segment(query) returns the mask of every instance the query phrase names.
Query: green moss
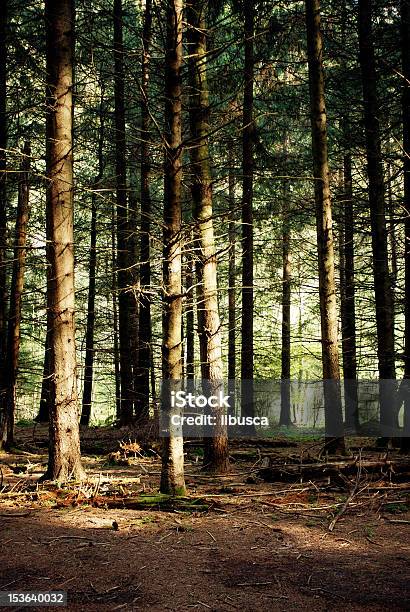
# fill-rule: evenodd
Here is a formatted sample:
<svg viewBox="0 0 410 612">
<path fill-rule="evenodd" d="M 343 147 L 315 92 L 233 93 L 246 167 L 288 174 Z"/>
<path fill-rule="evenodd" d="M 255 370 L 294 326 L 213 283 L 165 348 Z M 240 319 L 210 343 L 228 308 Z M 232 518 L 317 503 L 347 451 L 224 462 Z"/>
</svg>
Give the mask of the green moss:
<svg viewBox="0 0 410 612">
<path fill-rule="evenodd" d="M 208 511 L 210 505 L 200 498 L 192 498 L 181 495 L 170 495 L 160 493 L 156 495 L 140 495 L 136 497 L 126 497 L 121 500 L 111 500 L 107 502 L 110 508 L 117 507 L 121 507 L 131 509 L 168 510 L 177 509 L 186 512 Z"/>
<path fill-rule="evenodd" d="M 175 487 L 174 492 L 174 496 L 177 497 L 184 497 L 186 494 L 186 488 L 185 486 L 181 486 L 179 487 Z"/>
<path fill-rule="evenodd" d="M 384 505 L 384 511 L 388 513 L 395 514 L 405 513 L 409 511 L 410 510 L 410 506 L 408 504 L 404 503 L 392 502 L 393 503 L 388 503 Z"/>
<path fill-rule="evenodd" d="M 31 419 L 19 419 L 21 420 L 17 421 L 16 426 L 23 428 L 26 428 L 34 426 L 34 421 Z"/>
</svg>

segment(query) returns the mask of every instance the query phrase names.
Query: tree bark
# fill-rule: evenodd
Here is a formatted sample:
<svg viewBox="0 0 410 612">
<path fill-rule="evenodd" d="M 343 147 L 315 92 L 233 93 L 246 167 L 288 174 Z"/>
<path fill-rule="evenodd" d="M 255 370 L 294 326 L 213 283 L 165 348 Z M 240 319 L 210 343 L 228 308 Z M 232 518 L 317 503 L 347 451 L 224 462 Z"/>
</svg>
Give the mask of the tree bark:
<svg viewBox="0 0 410 612">
<path fill-rule="evenodd" d="M 218 303 L 217 268 L 213 223 L 212 181 L 208 141 L 209 129 L 209 99 L 206 68 L 207 43 L 206 18 L 205 13 L 208 3 L 203 0 L 191 0 L 188 10 L 189 36 L 190 47 L 189 52 L 190 106 L 191 144 L 190 148 L 192 177 L 192 196 L 194 209 L 196 266 L 199 299 L 197 303 L 198 313 L 198 326 L 201 360 L 202 383 L 209 395 L 217 395 L 223 388 L 223 372 L 221 334 Z M 215 472 L 226 472 L 229 468 L 229 458 L 227 430 L 221 423 L 221 417 L 224 412 L 223 407 L 217 406 L 210 410 L 217 424 L 213 427 L 213 436 L 204 438 L 204 466 L 207 470 Z"/>
<path fill-rule="evenodd" d="M 254 311 L 253 304 L 254 300 L 253 283 L 253 187 L 254 165 L 254 125 L 253 114 L 254 94 L 253 90 L 254 76 L 254 0 L 244 2 L 244 28 L 245 50 L 244 73 L 243 128 L 243 179 L 242 212 L 242 319 L 241 372 L 241 411 L 243 416 L 254 417 L 253 376 L 254 378 L 253 327 Z M 254 427 L 250 426 L 247 432 L 251 435 L 255 432 Z"/>
<path fill-rule="evenodd" d="M 340 378 L 338 348 L 338 322 L 336 302 L 334 259 L 334 241 L 332 225 L 332 210 L 330 193 L 327 138 L 327 126 L 323 66 L 323 45 L 321 31 L 320 0 L 306 0 L 306 20 L 308 53 L 312 138 L 313 170 L 315 185 L 316 218 L 318 251 L 319 285 L 321 321 L 321 334 L 326 434 L 328 452 L 344 452 L 343 419 L 340 386 Z"/>
<path fill-rule="evenodd" d="M 404 360 L 404 380 L 406 388 L 404 403 L 404 428 L 402 442 L 402 450 L 406 452 L 410 451 L 410 368 L 410 0 L 401 0 L 401 29 L 403 85 L 402 109 L 403 119 L 403 143 L 404 191 L 403 206 L 405 214 L 405 252 L 404 256 L 405 276 L 405 317 Z"/>
<path fill-rule="evenodd" d="M 342 346 L 345 404 L 345 424 L 350 431 L 358 432 L 359 426 L 358 403 L 357 368 L 356 343 L 355 294 L 354 230 L 354 219 L 353 200 L 351 155 L 350 151 L 346 150 L 343 163 L 343 198 L 342 221 L 340 248 L 341 252 L 340 272 L 341 316 Z M 347 146 L 349 132 L 346 127 L 345 131 L 344 146 Z"/>
<path fill-rule="evenodd" d="M 0 440 L 0 448 L 10 449 L 14 444 L 14 429 L 16 406 L 16 388 L 20 345 L 21 325 L 21 306 L 24 281 L 26 254 L 26 248 L 27 226 L 29 214 L 29 180 L 31 151 L 29 142 L 26 142 L 22 152 L 23 156 L 18 191 L 18 200 L 15 233 L 15 241 L 12 276 L 10 295 L 10 302 L 7 339 L 6 360 L 4 365 L 6 388 L 5 399 L 3 407 L 3 418 L 1 423 Z"/>
<path fill-rule="evenodd" d="M 117 297 L 118 293 L 117 288 L 117 275 L 114 269 L 112 272 L 112 298 L 113 320 L 113 344 L 114 366 L 115 395 L 116 413 L 116 419 L 118 423 L 121 423 L 121 387 L 120 364 L 119 339 L 118 310 Z M 116 260 L 116 217 L 115 210 L 113 207 L 112 212 L 112 226 L 111 237 L 112 259 L 113 267 Z"/>
<path fill-rule="evenodd" d="M 194 296 L 195 274 L 195 268 L 193 251 L 193 246 L 192 242 L 186 252 L 186 272 L 185 276 L 186 296 L 185 308 L 186 330 L 186 376 L 188 383 L 188 387 L 191 383 L 190 391 L 193 391 L 192 382 L 195 377 L 195 344 L 194 321 Z"/>
<path fill-rule="evenodd" d="M 131 399 L 132 403 L 134 416 L 138 417 L 137 415 L 139 408 L 136 395 L 136 387 L 139 374 L 139 323 L 140 283 L 140 272 L 139 267 L 140 263 L 140 229 L 139 225 L 140 207 L 139 199 L 137 195 L 138 191 L 138 181 L 136 164 L 130 164 L 128 169 L 129 173 L 129 184 L 127 187 L 128 199 L 128 211 L 126 257 L 126 266 L 128 279 L 127 284 L 128 312 L 129 340 L 129 351 L 131 363 L 132 381 Z"/>
<path fill-rule="evenodd" d="M 161 492 L 176 495 L 184 495 L 185 489 L 182 427 L 172 425 L 171 417 L 174 411 L 171 406 L 170 391 L 179 388 L 182 375 L 181 350 L 182 292 L 181 263 L 181 219 L 182 215 L 181 196 L 182 172 L 182 89 L 181 72 L 183 60 L 182 34 L 183 30 L 183 0 L 167 0 L 167 28 L 165 70 L 165 125 L 164 202 L 163 257 L 163 342 L 162 346 L 163 380 L 162 411 L 169 418 L 169 437 L 164 437 L 163 444 L 161 482 Z"/>
<path fill-rule="evenodd" d="M 340 253 L 340 284 L 342 348 L 345 407 L 345 426 L 352 432 L 358 432 L 359 426 L 357 368 L 356 341 L 355 288 L 354 228 L 353 188 L 352 173 L 351 131 L 347 98 L 342 119 L 343 169 L 341 226 Z M 345 48 L 347 41 L 347 11 L 346 0 L 343 1 L 342 8 L 342 47 Z M 342 68 L 346 73 L 347 69 L 346 58 L 342 58 Z"/>
<path fill-rule="evenodd" d="M 89 263 L 89 278 L 86 333 L 86 348 L 84 374 L 84 381 L 82 403 L 82 411 L 80 425 L 89 426 L 91 416 L 93 383 L 94 357 L 94 332 L 96 315 L 95 310 L 96 284 L 97 254 L 96 246 L 97 244 L 97 195 L 96 190 L 100 187 L 100 183 L 103 175 L 103 164 L 104 122 L 103 118 L 102 99 L 101 97 L 99 112 L 99 122 L 100 120 L 98 143 L 98 172 L 94 182 L 91 204 L 90 252 Z"/>
<path fill-rule="evenodd" d="M 392 186 L 392 163 L 387 163 L 387 197 L 388 229 L 388 233 L 390 250 L 391 272 L 392 299 L 393 305 L 393 320 L 395 316 L 395 290 L 397 285 L 398 275 L 397 241 L 395 223 L 395 209 Z"/>
<path fill-rule="evenodd" d="M 152 30 L 152 0 L 146 0 L 144 16 L 141 91 L 142 98 L 141 105 L 141 216 L 140 243 L 140 284 L 138 370 L 135 379 L 135 389 L 136 415 L 139 420 L 146 421 L 149 417 L 150 395 L 150 371 L 152 367 L 152 332 L 151 309 L 151 267 L 150 263 L 151 251 L 150 247 L 151 217 L 152 213 L 150 187 L 151 160 L 150 147 L 149 83 L 150 71 L 150 53 Z"/>
<path fill-rule="evenodd" d="M 392 381 L 396 379 L 395 364 L 394 325 L 392 290 L 389 272 L 385 206 L 385 189 L 382 160 L 380 129 L 380 111 L 377 93 L 377 85 L 372 22 L 372 0 L 359 0 L 359 42 L 362 79 L 368 180 L 369 184 L 369 199 L 372 240 L 374 287 L 376 307 L 376 317 L 379 379 Z M 396 421 L 395 399 L 392 395 L 392 385 L 384 382 L 381 386 L 380 401 L 380 421 L 386 432 L 394 429 Z"/>
<path fill-rule="evenodd" d="M 281 408 L 279 425 L 289 427 L 291 424 L 290 401 L 291 354 L 291 247 L 290 211 L 288 181 L 285 178 L 283 188 L 282 223 L 282 265 L 283 269 L 282 276 L 282 331 L 281 338 L 282 342 L 281 355 Z"/>
<path fill-rule="evenodd" d="M 228 143 L 229 165 L 228 187 L 229 207 L 229 224 L 228 228 L 229 246 L 228 281 L 228 379 L 230 402 L 230 414 L 235 415 L 236 409 L 235 392 L 236 370 L 236 222 L 235 199 L 234 153 L 234 143 L 233 139 L 229 139 Z"/>
<path fill-rule="evenodd" d="M 130 425 L 133 420 L 133 391 L 132 368 L 130 345 L 130 306 L 129 291 L 128 256 L 128 230 L 126 162 L 125 111 L 124 88 L 124 60 L 122 0 L 114 0 L 114 81 L 116 176 L 117 228 L 117 272 L 118 304 L 119 342 L 121 389 L 121 412 L 120 421 L 121 425 Z"/>
<path fill-rule="evenodd" d="M 72 0 L 62 0 L 57 4 L 52 0 L 45 0 L 47 65 L 47 112 L 46 167 L 49 184 L 47 192 L 47 253 L 50 270 L 48 278 L 47 300 L 52 322 L 50 333 L 52 385 L 52 395 L 50 415 L 50 444 L 48 468 L 44 478 L 62 481 L 72 478 L 80 479 L 86 475 L 81 463 L 78 416 L 78 403 L 76 369 L 75 328 L 74 250 L 73 219 L 73 118 L 72 105 L 74 26 L 74 5 Z"/>
<path fill-rule="evenodd" d="M 96 242 L 97 238 L 96 217 L 97 208 L 96 203 L 96 196 L 94 192 L 92 195 L 91 210 L 90 252 L 89 265 L 89 275 L 88 298 L 87 311 L 85 359 L 84 374 L 84 382 L 82 402 L 82 410 L 80 424 L 84 426 L 89 426 L 91 416 L 92 402 L 93 378 L 94 350 L 95 305 L 96 276 L 96 265 L 97 261 L 96 254 Z M 99 184 L 96 181 L 94 188 Z"/>
</svg>

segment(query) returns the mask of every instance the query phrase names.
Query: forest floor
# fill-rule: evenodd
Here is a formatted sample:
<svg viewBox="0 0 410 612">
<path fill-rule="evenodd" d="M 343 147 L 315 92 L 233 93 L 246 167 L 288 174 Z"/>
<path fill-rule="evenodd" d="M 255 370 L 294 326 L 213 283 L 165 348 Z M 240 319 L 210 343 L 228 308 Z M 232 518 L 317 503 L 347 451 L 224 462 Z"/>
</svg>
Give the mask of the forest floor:
<svg viewBox="0 0 410 612">
<path fill-rule="evenodd" d="M 317 461 L 317 442 L 292 443 L 286 440 L 241 442 L 232 444 L 232 472 L 223 476 L 208 476 L 200 470 L 200 444 L 187 445 L 186 477 L 190 496 L 180 505 L 173 506 L 157 495 L 161 463 L 154 450 L 146 453 L 131 443 L 117 453 L 120 440 L 133 440 L 132 433 L 119 430 L 91 430 L 83 436 L 84 461 L 91 481 L 78 486 L 38 485 L 37 480 L 46 466 L 46 427 L 17 429 L 17 440 L 22 453 L 0 456 L 0 591 L 61 590 L 68 591 L 68 610 L 224 611 L 307 610 L 410 610 L 410 483 L 407 477 L 396 478 L 393 470 L 382 468 L 372 474 L 359 469 L 354 477 L 335 480 L 329 477 L 268 483 L 260 478 L 259 469 L 265 465 Z M 356 441 L 352 453 L 373 461 L 386 459 L 367 441 Z"/>
</svg>

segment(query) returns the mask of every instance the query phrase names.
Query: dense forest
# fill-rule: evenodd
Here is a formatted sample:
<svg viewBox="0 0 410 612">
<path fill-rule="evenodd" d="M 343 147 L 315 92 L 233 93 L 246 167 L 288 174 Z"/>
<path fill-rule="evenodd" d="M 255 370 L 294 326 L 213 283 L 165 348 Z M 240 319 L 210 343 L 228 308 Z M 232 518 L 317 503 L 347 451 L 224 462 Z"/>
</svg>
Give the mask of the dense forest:
<svg viewBox="0 0 410 612">
<path fill-rule="evenodd" d="M 279 380 L 280 407 L 275 425 L 289 431 L 295 424 L 292 382 L 322 381 L 326 452 L 345 454 L 345 435 L 359 433 L 363 424 L 358 407 L 361 380 L 378 385 L 379 445 L 398 444 L 409 450 L 410 398 L 405 382 L 410 376 L 410 0 L 243 1 L 239 0 L 78 0 L 40 1 L 2 0 L 0 20 L 0 355 L 1 445 L 6 452 L 16 448 L 15 423 L 49 422 L 49 461 L 45 479 L 83 478 L 80 448 L 81 433 L 91 426 L 132 427 L 139 440 L 158 431 L 159 412 L 171 425 L 162 442 L 162 493 L 185 493 L 183 427 L 174 425 L 171 397 L 183 385 L 200 381 L 209 396 L 229 387 L 232 414 L 251 417 L 246 434 L 256 435 L 252 419 L 260 413 L 256 390 L 260 381 Z M 215 431 L 204 439 L 203 467 L 218 474 L 229 470 L 228 425 L 220 419 Z M 223 414 L 222 402 L 212 408 L 213 415 Z"/>
<path fill-rule="evenodd" d="M 0 604 L 14 609 L 66 606 L 72 612 L 213 610 L 217 612 L 410 610 L 410 0 L 0 0 Z"/>
</svg>

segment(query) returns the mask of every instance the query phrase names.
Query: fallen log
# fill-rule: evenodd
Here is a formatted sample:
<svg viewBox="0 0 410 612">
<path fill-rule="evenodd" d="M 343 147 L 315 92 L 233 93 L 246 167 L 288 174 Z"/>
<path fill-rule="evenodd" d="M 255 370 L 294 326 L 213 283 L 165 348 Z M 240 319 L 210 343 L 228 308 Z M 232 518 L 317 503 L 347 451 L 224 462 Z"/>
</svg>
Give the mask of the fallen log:
<svg viewBox="0 0 410 612">
<path fill-rule="evenodd" d="M 230 437 L 229 442 L 230 448 L 236 448 L 238 447 L 242 449 L 251 448 L 293 448 L 297 447 L 299 443 L 293 440 L 289 440 L 285 438 L 276 439 L 266 438 L 253 438 L 255 439 L 234 438 Z M 184 447 L 203 447 L 203 439 L 184 439 Z"/>
<path fill-rule="evenodd" d="M 257 471 L 257 476 L 266 482 L 275 482 L 279 481 L 288 482 L 323 479 L 327 478 L 340 480 L 343 476 L 347 476 L 355 475 L 360 467 L 363 476 L 367 475 L 371 475 L 379 477 L 383 476 L 387 476 L 395 480 L 410 479 L 410 460 L 360 460 L 355 459 L 353 460 L 317 463 L 295 464 L 277 464 L 262 468 Z"/>
<path fill-rule="evenodd" d="M 207 504 L 205 500 L 201 498 L 179 497 L 173 497 L 169 495 L 157 494 L 159 495 L 147 495 L 116 497 L 100 496 L 90 500 L 93 506 L 100 507 L 105 507 L 109 509 L 157 510 L 168 511 L 175 510 L 189 512 L 205 512 L 209 509 L 211 504 Z"/>
</svg>

